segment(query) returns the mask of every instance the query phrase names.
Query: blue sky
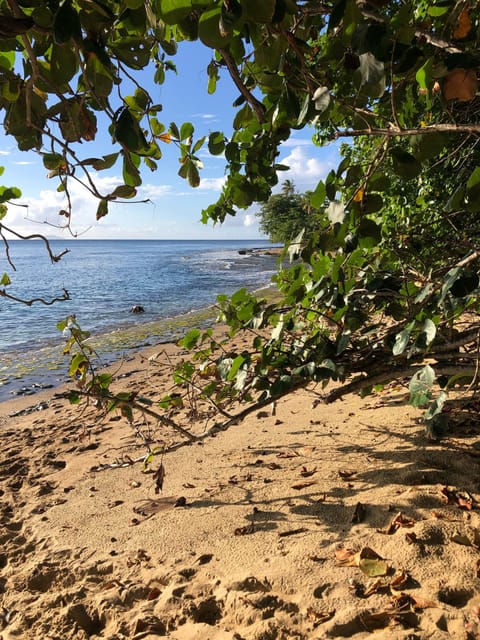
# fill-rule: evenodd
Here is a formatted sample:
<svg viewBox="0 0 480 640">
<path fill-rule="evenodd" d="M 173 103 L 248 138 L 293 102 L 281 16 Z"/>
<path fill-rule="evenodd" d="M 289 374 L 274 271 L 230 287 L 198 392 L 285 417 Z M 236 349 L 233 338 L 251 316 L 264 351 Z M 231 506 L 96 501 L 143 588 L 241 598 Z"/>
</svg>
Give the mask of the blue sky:
<svg viewBox="0 0 480 640">
<path fill-rule="evenodd" d="M 181 239 L 261 239 L 256 216 L 258 205 L 231 217 L 222 225 L 204 225 L 200 222 L 201 210 L 218 199 L 224 176 L 225 163 L 223 158 L 210 156 L 206 147 L 198 153 L 204 165 L 199 188 L 193 189 L 178 175 L 178 157 L 174 145 L 163 145 L 164 155 L 156 172 L 144 171 L 143 184 L 138 190 L 138 199 L 150 198 L 152 204 L 112 204 L 108 216 L 96 223 L 95 218 L 97 203 L 85 190 L 71 184 L 74 208 L 72 229 L 84 238 Z M 167 127 L 172 120 L 179 125 L 185 121 L 193 122 L 197 138 L 217 130 L 229 134 L 234 111 L 231 104 L 239 95 L 228 75 L 223 75 L 213 96 L 208 94 L 206 69 L 211 53 L 199 43 L 183 43 L 174 59 L 178 69 L 178 75 L 168 72 L 164 85 L 149 87 L 153 100 L 164 105 L 159 118 Z M 24 233 L 42 233 L 51 237 L 70 237 L 65 233 L 45 223 L 60 224 L 58 212 L 64 206 L 61 194 L 56 193 L 57 182 L 49 179 L 40 159 L 33 153 L 17 152 L 14 139 L 0 135 L 0 165 L 6 167 L 1 182 L 8 186 L 20 186 L 23 195 L 19 201 L 29 209 L 11 206 L 4 222 Z M 290 166 L 290 170 L 280 174 L 280 182 L 286 179 L 293 180 L 301 192 L 315 187 L 337 163 L 337 154 L 334 147 L 318 148 L 311 141 L 311 129 L 296 132 L 281 148 L 279 162 Z M 112 152 L 108 134 L 92 143 L 85 143 L 81 150 L 83 158 Z M 108 174 L 103 172 L 96 177 L 99 185 L 112 188 L 121 183 L 121 171 L 116 165 Z"/>
</svg>

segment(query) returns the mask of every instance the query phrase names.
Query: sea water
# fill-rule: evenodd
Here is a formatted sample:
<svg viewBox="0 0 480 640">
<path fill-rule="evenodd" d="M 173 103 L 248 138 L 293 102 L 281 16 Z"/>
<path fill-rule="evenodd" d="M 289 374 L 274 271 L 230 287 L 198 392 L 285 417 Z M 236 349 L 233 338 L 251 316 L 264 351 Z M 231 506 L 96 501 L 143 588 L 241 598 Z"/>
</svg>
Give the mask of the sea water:
<svg viewBox="0 0 480 640">
<path fill-rule="evenodd" d="M 82 328 L 101 338 L 101 351 L 106 363 L 122 351 L 148 344 L 164 342 L 176 337 L 174 329 L 186 315 L 214 304 L 218 294 L 230 294 L 243 287 L 254 290 L 268 285 L 277 267 L 277 257 L 249 250 L 269 246 L 266 241 L 256 240 L 246 241 L 106 240 L 51 240 L 51 247 L 54 255 L 69 250 L 59 262 L 52 263 L 41 240 L 9 242 L 10 263 L 3 252 L 0 256 L 0 277 L 6 272 L 13 283 L 5 288 L 8 293 L 23 299 L 42 298 L 47 302 L 62 295 L 64 288 L 69 292 L 70 300 L 49 305 L 37 301 L 30 306 L 4 298 L 0 298 L 0 401 L 19 393 L 29 393 L 48 384 L 57 384 L 65 379 L 68 364 L 63 354 L 65 339 L 55 326 L 68 315 L 75 314 Z M 135 305 L 141 305 L 146 313 L 132 314 L 129 310 Z"/>
</svg>

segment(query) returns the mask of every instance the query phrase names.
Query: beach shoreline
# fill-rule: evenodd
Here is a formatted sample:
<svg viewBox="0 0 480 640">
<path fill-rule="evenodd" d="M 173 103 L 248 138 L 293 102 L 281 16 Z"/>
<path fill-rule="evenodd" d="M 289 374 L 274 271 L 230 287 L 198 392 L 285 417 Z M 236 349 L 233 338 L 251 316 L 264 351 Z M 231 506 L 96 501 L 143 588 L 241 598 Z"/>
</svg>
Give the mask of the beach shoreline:
<svg viewBox="0 0 480 640">
<path fill-rule="evenodd" d="M 86 640 L 169 637 L 178 640 L 244 640 L 345 638 L 368 639 L 374 629 L 378 638 L 471 638 L 469 629 L 477 629 L 480 603 L 477 572 L 478 550 L 465 542 L 480 526 L 475 502 L 471 511 L 460 507 L 455 496 L 476 498 L 479 458 L 471 457 L 465 472 L 465 456 L 480 446 L 480 433 L 474 422 L 443 442 L 429 442 L 419 421 L 420 411 L 408 406 L 404 387 L 394 387 L 364 399 L 354 396 L 330 405 L 320 404 L 321 390 L 312 386 L 254 413 L 225 432 L 155 458 L 147 468 L 140 462 L 147 450 L 180 441 L 180 436 L 146 416 L 137 416 L 132 427 L 117 411 L 102 417 L 91 405 L 87 410 L 69 404 L 63 387 L 0 403 L 1 456 L 0 461 L 1 503 L 0 596 L 3 615 L 2 640 Z M 142 348 L 116 367 L 121 388 L 157 399 L 171 389 L 167 365 L 184 356 L 176 344 Z M 387 573 L 374 579 L 363 573 L 353 555 L 369 547 L 384 560 Z M 200 433 L 214 419 L 205 415 L 195 422 L 188 413 L 174 416 L 184 428 Z M 395 610 L 394 600 L 400 594 L 410 613 Z M 165 469 L 161 488 L 158 483 L 160 463 Z M 237 336 L 238 348 L 247 337 Z"/>
</svg>

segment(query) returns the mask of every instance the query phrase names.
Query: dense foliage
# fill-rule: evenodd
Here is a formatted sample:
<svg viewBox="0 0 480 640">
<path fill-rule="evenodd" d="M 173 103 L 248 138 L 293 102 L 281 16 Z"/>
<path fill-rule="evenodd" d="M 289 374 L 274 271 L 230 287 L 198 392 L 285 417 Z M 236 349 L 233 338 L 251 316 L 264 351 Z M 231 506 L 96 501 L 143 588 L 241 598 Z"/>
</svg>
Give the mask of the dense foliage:
<svg viewBox="0 0 480 640">
<path fill-rule="evenodd" d="M 287 180 L 283 183 L 281 193 L 273 195 L 262 205 L 258 214 L 260 230 L 273 242 L 290 243 L 303 231 L 308 234 L 320 227 L 322 217 L 317 210 L 313 210 L 309 203 L 308 195 L 297 193 L 292 181 Z"/>
<path fill-rule="evenodd" d="M 225 155 L 228 177 L 219 200 L 203 212 L 203 219 L 218 222 L 257 201 L 266 202 L 279 179 L 278 148 L 294 131 L 314 124 L 316 145 L 340 139 L 354 143 L 344 149 L 342 163 L 310 194 L 310 208 L 323 208 L 329 223 L 296 241 L 290 251 L 303 259 L 280 271 L 276 281 L 282 298 L 279 304 L 266 304 L 244 291 L 219 301 L 222 316 L 234 331 L 246 327 L 255 333 L 250 351 L 224 353 L 208 333 L 194 332 L 185 338 L 184 347 L 201 347 L 196 362 L 203 362 L 202 377 L 190 361 L 176 374 L 179 385 L 193 385 L 221 409 L 229 398 L 266 402 L 310 380 L 344 382 L 326 396 L 331 400 L 351 390 L 368 390 L 396 378 L 409 377 L 412 402 L 428 406 L 427 421 L 439 415 L 446 393 L 431 397 L 435 379 L 447 388 L 459 382 L 475 383 L 478 370 L 478 215 L 480 210 L 479 113 L 478 83 L 480 18 L 478 3 L 467 0 L 365 0 L 308 1 L 300 0 L 63 0 L 0 0 L 0 103 L 6 131 L 21 149 L 36 149 L 65 194 L 73 180 L 81 180 L 98 198 L 97 218 L 107 215 L 110 201 L 135 196 L 144 168 L 156 169 L 164 142 L 179 146 L 180 174 L 193 186 L 199 185 L 199 150 L 205 145 L 212 155 Z M 221 131 L 196 139 L 192 124 L 161 123 L 161 110 L 137 79 L 139 71 L 150 68 L 157 84 L 165 81 L 177 48 L 197 39 L 212 51 L 206 90 L 213 93 L 220 73 L 228 73 L 240 93 L 233 110 L 233 135 L 228 139 Z M 89 172 L 115 167 L 122 170 L 124 184 L 110 193 L 99 193 Z M 82 155 L 99 136 L 111 138 L 114 149 L 105 157 Z M 15 187 L 0 192 L 4 204 L 20 194 Z M 68 207 L 59 213 L 68 222 L 73 212 Z"/>
</svg>

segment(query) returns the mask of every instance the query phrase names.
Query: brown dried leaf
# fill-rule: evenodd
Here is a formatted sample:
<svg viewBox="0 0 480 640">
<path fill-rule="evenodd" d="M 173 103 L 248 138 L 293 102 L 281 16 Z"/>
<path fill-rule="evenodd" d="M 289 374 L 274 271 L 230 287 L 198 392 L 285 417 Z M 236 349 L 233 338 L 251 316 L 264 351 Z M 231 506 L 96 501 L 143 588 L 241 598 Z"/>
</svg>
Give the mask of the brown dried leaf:
<svg viewBox="0 0 480 640">
<path fill-rule="evenodd" d="M 405 534 L 405 539 L 408 544 L 413 544 L 417 542 L 418 540 L 416 535 L 415 532 L 409 532 Z"/>
<path fill-rule="evenodd" d="M 165 468 L 162 462 L 161 462 L 158 468 L 154 473 L 153 477 L 155 484 L 155 493 L 157 494 L 161 492 L 163 488 L 163 485 L 165 477 Z"/>
<path fill-rule="evenodd" d="M 288 530 L 278 533 L 279 537 L 286 537 L 302 533 L 308 531 L 308 529 L 301 527 L 303 528 L 299 528 L 290 530 Z"/>
<path fill-rule="evenodd" d="M 360 558 L 359 553 L 347 548 L 342 547 L 335 551 L 335 557 L 338 565 L 343 566 L 357 566 Z"/>
<path fill-rule="evenodd" d="M 291 488 L 295 490 L 300 490 L 316 484 L 316 481 L 309 481 L 311 482 L 306 482 L 293 485 L 292 486 Z"/>
<path fill-rule="evenodd" d="M 400 527 L 414 527 L 415 521 L 411 518 L 409 518 L 403 515 L 402 512 L 398 512 L 391 520 L 389 524 L 383 529 L 376 531 L 387 535 L 391 535 L 395 533 Z"/>
<path fill-rule="evenodd" d="M 157 599 L 161 594 L 161 590 L 157 587 L 153 587 L 152 589 L 147 596 L 147 600 L 150 601 Z"/>
<path fill-rule="evenodd" d="M 436 608 L 440 608 L 442 606 L 437 602 L 413 595 L 411 597 L 413 604 L 414 609 Z"/>
<path fill-rule="evenodd" d="M 300 475 L 303 477 L 309 477 L 316 473 L 317 467 L 312 468 L 314 469 L 308 470 L 307 467 L 303 466 Z"/>
<path fill-rule="evenodd" d="M 354 470 L 339 470 L 338 472 L 339 476 L 343 479 L 349 479 L 356 475 L 357 472 Z"/>
<path fill-rule="evenodd" d="M 444 78 L 442 89 L 444 98 L 448 101 L 451 100 L 457 100 L 461 102 L 467 102 L 472 100 L 476 95 L 478 88 L 478 83 L 476 71 L 475 69 L 454 69 Z"/>
<path fill-rule="evenodd" d="M 277 464 L 279 463 L 272 462 L 267 465 L 268 470 L 269 469 L 272 470 L 276 470 L 281 468 L 281 465 Z"/>
<path fill-rule="evenodd" d="M 461 531 L 455 530 L 452 536 L 451 535 L 451 540 L 456 543 L 465 546 L 472 546 L 472 543 L 466 534 L 459 532 Z"/>
<path fill-rule="evenodd" d="M 405 586 L 409 579 L 409 574 L 402 570 L 396 573 L 390 583 L 390 589 L 393 591 L 399 590 Z"/>
<path fill-rule="evenodd" d="M 368 597 L 373 594 L 378 592 L 383 589 L 387 586 L 385 582 L 381 577 L 367 584 L 363 594 L 364 597 Z"/>
<path fill-rule="evenodd" d="M 387 612 L 381 612 L 371 613 L 366 612 L 359 614 L 359 620 L 366 631 L 372 632 L 388 628 L 392 619 L 392 614 Z"/>
<path fill-rule="evenodd" d="M 240 536 L 252 534 L 256 531 L 255 530 L 254 523 L 252 522 L 251 524 L 241 527 L 236 528 L 234 531 L 234 535 L 236 536 Z"/>
<path fill-rule="evenodd" d="M 365 516 L 366 510 L 365 506 L 362 503 L 358 502 L 355 507 L 354 513 L 353 513 L 351 521 L 352 523 L 357 524 L 362 522 Z"/>
<path fill-rule="evenodd" d="M 323 623 L 331 619 L 335 614 L 335 610 L 318 612 L 311 607 L 307 609 L 307 617 L 313 622 L 313 626 L 315 627 L 322 623 Z"/>
<path fill-rule="evenodd" d="M 469 14 L 468 7 L 465 7 L 460 14 L 458 20 L 457 25 L 453 32 L 453 39 L 463 39 L 467 37 L 470 32 L 472 27 L 472 23 Z"/>
<path fill-rule="evenodd" d="M 287 449 L 289 450 L 282 451 L 279 453 L 277 455 L 278 458 L 289 458 L 298 457 L 298 453 L 295 451 L 291 449 Z"/>
</svg>

